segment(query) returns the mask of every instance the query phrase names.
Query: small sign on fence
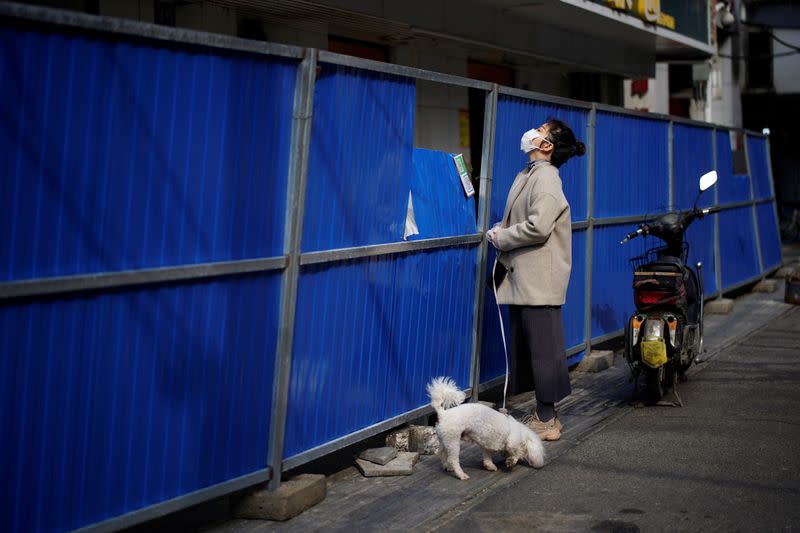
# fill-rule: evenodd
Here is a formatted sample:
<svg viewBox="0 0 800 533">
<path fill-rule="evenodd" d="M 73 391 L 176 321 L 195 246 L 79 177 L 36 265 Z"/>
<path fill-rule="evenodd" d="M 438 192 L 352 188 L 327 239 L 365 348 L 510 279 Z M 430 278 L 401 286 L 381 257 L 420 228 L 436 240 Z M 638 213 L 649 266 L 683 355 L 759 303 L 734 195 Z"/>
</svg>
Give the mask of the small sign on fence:
<svg viewBox="0 0 800 533">
<path fill-rule="evenodd" d="M 463 158 L 463 154 L 457 154 L 453 156 L 453 158 L 465 193 L 467 197 L 472 197 L 475 193 L 474 187 L 473 187 Z"/>
</svg>

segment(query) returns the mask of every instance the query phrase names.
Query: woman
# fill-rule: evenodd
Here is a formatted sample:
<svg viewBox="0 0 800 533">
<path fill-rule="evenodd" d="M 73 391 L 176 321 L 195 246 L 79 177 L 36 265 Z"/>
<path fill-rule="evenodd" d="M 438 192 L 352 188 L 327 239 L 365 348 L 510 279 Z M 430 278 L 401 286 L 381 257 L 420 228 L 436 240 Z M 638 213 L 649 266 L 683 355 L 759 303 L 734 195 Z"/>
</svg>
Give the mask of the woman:
<svg viewBox="0 0 800 533">
<path fill-rule="evenodd" d="M 571 230 L 570 207 L 563 193 L 558 168 L 572 156 L 585 154 L 585 147 L 566 124 L 556 119 L 549 119 L 545 124 L 524 134 L 521 140 L 521 148 L 529 157 L 527 168 L 518 174 L 509 192 L 502 222 L 487 232 L 488 241 L 501 252 L 497 258 L 509 271 L 497 290 L 497 302 L 510 305 L 511 390 L 515 394 L 534 388 L 537 401 L 535 410 L 522 420 L 544 440 L 559 440 L 562 426 L 556 415 L 554 405 L 571 393 L 566 357 L 561 307 L 565 302 L 571 267 Z"/>
</svg>

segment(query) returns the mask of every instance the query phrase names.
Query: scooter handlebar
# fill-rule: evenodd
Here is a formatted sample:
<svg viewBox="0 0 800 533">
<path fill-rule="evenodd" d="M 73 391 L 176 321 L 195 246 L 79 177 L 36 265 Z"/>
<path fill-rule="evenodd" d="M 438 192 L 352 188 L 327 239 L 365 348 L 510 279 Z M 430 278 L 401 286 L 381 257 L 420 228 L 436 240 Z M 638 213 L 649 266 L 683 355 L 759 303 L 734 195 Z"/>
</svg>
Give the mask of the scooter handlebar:
<svg viewBox="0 0 800 533">
<path fill-rule="evenodd" d="M 644 233 L 644 231 L 643 227 L 641 227 L 635 231 L 628 234 L 626 236 L 621 242 L 620 240 L 620 244 L 624 244 L 628 241 Z"/>
</svg>

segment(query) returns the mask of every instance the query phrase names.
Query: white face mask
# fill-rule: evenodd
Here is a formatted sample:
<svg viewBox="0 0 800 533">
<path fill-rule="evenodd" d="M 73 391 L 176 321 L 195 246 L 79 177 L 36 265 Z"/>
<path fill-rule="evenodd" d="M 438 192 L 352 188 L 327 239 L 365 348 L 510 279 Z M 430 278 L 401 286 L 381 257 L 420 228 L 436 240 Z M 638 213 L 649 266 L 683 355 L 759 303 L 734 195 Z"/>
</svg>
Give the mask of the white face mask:
<svg viewBox="0 0 800 533">
<path fill-rule="evenodd" d="M 533 141 L 538 138 L 543 138 L 537 129 L 532 129 L 525 132 L 522 136 L 520 143 L 520 147 L 521 151 L 526 154 L 532 151 L 541 148 L 534 145 Z"/>
</svg>

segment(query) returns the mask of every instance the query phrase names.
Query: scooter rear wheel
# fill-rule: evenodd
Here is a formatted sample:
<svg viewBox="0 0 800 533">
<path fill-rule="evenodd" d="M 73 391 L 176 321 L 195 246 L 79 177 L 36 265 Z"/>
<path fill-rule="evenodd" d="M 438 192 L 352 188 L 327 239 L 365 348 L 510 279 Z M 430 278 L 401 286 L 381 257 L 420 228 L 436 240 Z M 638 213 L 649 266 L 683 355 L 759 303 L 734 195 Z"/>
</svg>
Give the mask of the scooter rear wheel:
<svg viewBox="0 0 800 533">
<path fill-rule="evenodd" d="M 664 365 L 656 369 L 645 367 L 645 375 L 646 393 L 651 401 L 656 402 L 662 398 L 664 394 L 664 387 L 666 376 L 665 377 L 666 371 Z"/>
<path fill-rule="evenodd" d="M 672 392 L 676 386 L 677 376 L 677 368 L 671 363 L 662 366 L 657 369 L 653 369 L 648 367 L 645 368 L 646 386 L 646 392 L 652 402 L 659 402 L 667 394 Z"/>
</svg>

